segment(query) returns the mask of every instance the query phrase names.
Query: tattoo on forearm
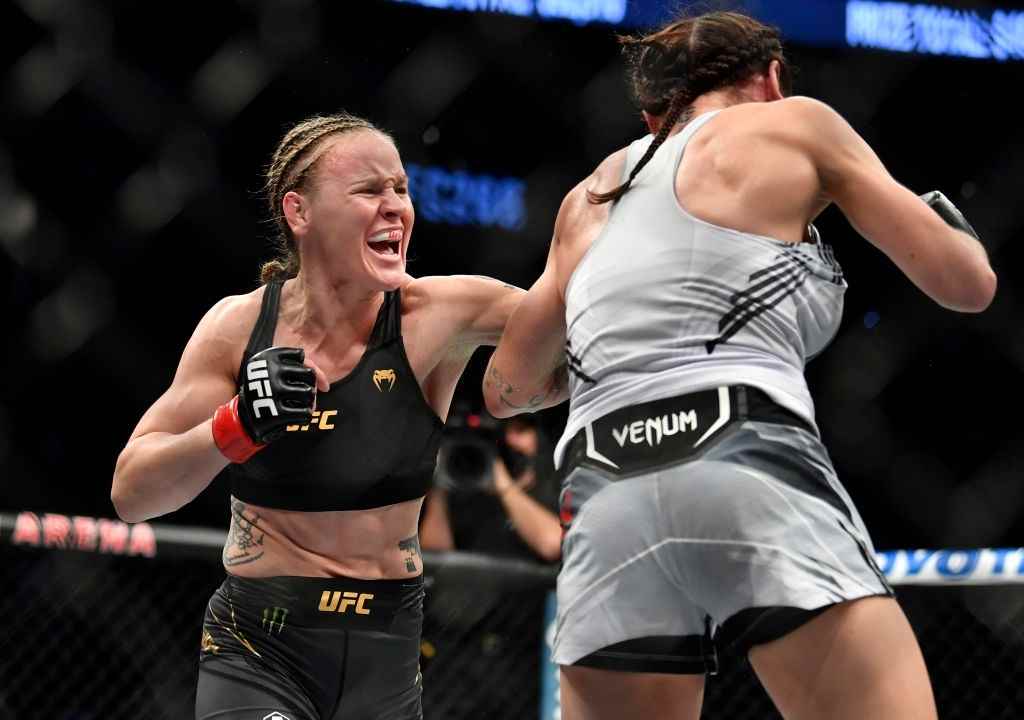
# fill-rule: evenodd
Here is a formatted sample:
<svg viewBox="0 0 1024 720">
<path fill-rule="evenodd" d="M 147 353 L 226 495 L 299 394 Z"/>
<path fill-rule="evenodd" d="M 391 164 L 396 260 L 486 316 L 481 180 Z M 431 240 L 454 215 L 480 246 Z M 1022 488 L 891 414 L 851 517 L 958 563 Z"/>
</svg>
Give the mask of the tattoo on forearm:
<svg viewBox="0 0 1024 720">
<path fill-rule="evenodd" d="M 505 380 L 497 368 L 491 366 L 485 382 L 490 386 L 498 388 L 499 398 L 503 405 L 511 409 L 531 411 L 541 407 L 549 398 L 557 397 L 564 388 L 567 382 L 567 365 L 564 363 L 554 370 L 544 390 L 530 397 L 522 406 L 513 402 L 508 398 L 521 390 Z"/>
<path fill-rule="evenodd" d="M 265 534 L 259 526 L 260 515 L 253 513 L 247 513 L 247 506 L 242 502 L 233 498 L 231 502 L 231 513 L 232 517 L 227 541 L 222 558 L 225 566 L 232 566 L 254 562 L 264 555 L 263 545 Z"/>
<path fill-rule="evenodd" d="M 418 535 L 414 535 L 398 542 L 398 547 L 405 555 L 405 563 L 407 571 L 412 572 L 416 572 L 418 568 L 417 563 L 417 559 L 422 563 L 422 558 Z"/>
</svg>

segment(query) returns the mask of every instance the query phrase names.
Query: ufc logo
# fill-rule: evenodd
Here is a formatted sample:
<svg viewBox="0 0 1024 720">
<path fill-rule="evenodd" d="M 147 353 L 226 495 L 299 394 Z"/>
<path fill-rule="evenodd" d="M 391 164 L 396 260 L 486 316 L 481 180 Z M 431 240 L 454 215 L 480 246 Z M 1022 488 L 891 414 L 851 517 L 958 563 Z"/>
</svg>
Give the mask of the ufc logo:
<svg viewBox="0 0 1024 720">
<path fill-rule="evenodd" d="M 323 612 L 334 612 L 345 613 L 349 607 L 355 606 L 355 614 L 367 615 L 371 613 L 370 609 L 365 607 L 365 603 L 374 598 L 373 594 L 364 593 L 333 591 L 323 591 L 318 609 Z"/>
<path fill-rule="evenodd" d="M 334 424 L 330 422 L 331 418 L 338 414 L 338 410 L 329 410 L 321 411 L 317 410 L 312 412 L 311 422 L 305 425 L 290 425 L 286 426 L 286 432 L 307 431 L 311 428 L 323 430 L 330 430 L 335 428 Z"/>
<path fill-rule="evenodd" d="M 261 409 L 268 409 L 273 416 L 278 416 L 278 410 L 272 398 L 272 390 L 268 379 L 267 360 L 251 360 L 246 367 L 246 375 L 248 382 L 247 388 L 260 398 L 252 403 L 251 407 L 256 418 L 261 418 Z"/>
</svg>

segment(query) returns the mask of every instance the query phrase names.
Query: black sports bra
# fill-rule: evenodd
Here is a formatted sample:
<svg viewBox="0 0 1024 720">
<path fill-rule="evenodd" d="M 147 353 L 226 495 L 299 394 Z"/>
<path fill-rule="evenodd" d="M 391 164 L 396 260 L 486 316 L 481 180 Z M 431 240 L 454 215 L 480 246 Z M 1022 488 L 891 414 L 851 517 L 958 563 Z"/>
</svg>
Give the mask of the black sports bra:
<svg viewBox="0 0 1024 720">
<path fill-rule="evenodd" d="M 400 291 L 387 292 L 363 356 L 348 375 L 317 395 L 316 411 L 308 425 L 289 426 L 286 433 L 244 463 L 229 467 L 233 495 L 242 501 L 273 508 L 303 511 L 357 510 L 378 507 L 422 497 L 431 486 L 443 424 L 426 400 L 409 364 L 402 341 Z M 266 286 L 260 313 L 241 362 L 243 368 L 253 354 L 272 345 L 279 310 L 281 281 L 273 281 Z"/>
</svg>

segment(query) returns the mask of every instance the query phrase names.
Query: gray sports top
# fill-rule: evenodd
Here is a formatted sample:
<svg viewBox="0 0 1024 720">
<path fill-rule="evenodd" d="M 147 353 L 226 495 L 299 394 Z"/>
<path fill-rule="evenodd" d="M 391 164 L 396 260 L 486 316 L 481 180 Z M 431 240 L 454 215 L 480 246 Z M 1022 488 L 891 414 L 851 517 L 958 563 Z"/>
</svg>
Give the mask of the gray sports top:
<svg viewBox="0 0 1024 720">
<path fill-rule="evenodd" d="M 566 289 L 567 356 L 570 372 L 570 411 L 565 431 L 555 450 L 555 464 L 560 464 L 566 445 L 584 425 L 610 412 L 629 405 L 729 384 L 746 384 L 760 388 L 783 406 L 814 424 L 814 407 L 803 373 L 806 361 L 824 349 L 839 329 L 846 283 L 830 247 L 810 228 L 815 242 L 788 244 L 772 238 L 733 230 L 701 221 L 681 208 L 674 191 L 677 171 L 688 140 L 718 112 L 708 112 L 691 121 L 684 130 L 668 139 L 634 180 L 631 188 L 611 209 L 608 222 L 575 269 Z M 648 148 L 652 135 L 629 145 L 623 179 Z"/>
</svg>

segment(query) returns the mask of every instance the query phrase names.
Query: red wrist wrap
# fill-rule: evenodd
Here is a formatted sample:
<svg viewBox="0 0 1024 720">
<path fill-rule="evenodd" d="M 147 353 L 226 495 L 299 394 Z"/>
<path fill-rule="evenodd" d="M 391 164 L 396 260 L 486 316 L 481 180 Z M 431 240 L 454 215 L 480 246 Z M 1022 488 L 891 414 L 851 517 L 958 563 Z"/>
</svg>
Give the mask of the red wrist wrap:
<svg viewBox="0 0 1024 720">
<path fill-rule="evenodd" d="M 217 408 L 212 420 L 212 433 L 215 444 L 223 455 L 234 463 L 243 463 L 265 446 L 252 440 L 245 431 L 238 414 L 238 396 L 236 395 L 231 401 Z"/>
</svg>

